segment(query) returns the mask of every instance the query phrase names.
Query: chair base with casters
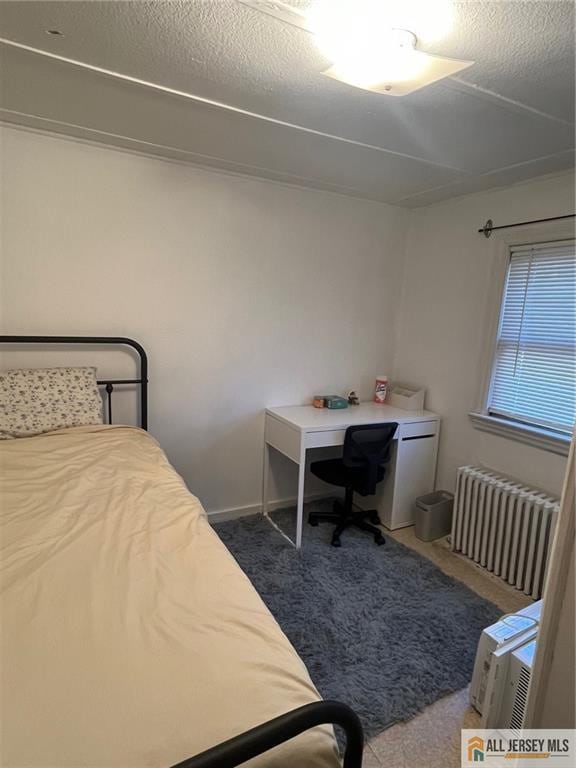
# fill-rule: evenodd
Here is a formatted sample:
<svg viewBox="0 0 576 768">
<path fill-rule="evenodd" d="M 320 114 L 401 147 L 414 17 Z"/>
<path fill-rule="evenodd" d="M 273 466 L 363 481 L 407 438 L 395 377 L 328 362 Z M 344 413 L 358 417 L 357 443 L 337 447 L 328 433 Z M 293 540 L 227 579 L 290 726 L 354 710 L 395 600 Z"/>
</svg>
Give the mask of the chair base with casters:
<svg viewBox="0 0 576 768">
<path fill-rule="evenodd" d="M 349 527 L 355 527 L 361 530 L 372 534 L 377 545 L 384 545 L 386 541 L 380 530 L 376 525 L 382 525 L 377 510 L 358 510 L 353 508 L 352 501 L 353 492 L 347 489 L 344 503 L 338 500 L 334 501 L 332 512 L 310 512 L 308 519 L 309 525 L 316 526 L 321 522 L 329 522 L 336 523 L 336 527 L 333 532 L 331 542 L 332 546 L 341 547 L 340 535 Z"/>
<path fill-rule="evenodd" d="M 328 484 L 344 488 L 345 492 L 344 504 L 336 501 L 332 512 L 310 512 L 308 520 L 313 527 L 323 520 L 336 523 L 331 542 L 334 547 L 341 547 L 340 536 L 347 528 L 354 527 L 373 535 L 376 544 L 383 545 L 386 541 L 377 525 L 381 524 L 377 510 L 355 510 L 353 506 L 353 495 L 355 491 L 363 496 L 373 495 L 379 482 L 383 482 L 386 472 L 386 467 L 390 460 L 390 449 L 398 426 L 397 422 L 372 425 L 360 425 L 348 427 L 345 434 L 342 458 L 312 462 L 310 469 L 314 475 Z"/>
</svg>

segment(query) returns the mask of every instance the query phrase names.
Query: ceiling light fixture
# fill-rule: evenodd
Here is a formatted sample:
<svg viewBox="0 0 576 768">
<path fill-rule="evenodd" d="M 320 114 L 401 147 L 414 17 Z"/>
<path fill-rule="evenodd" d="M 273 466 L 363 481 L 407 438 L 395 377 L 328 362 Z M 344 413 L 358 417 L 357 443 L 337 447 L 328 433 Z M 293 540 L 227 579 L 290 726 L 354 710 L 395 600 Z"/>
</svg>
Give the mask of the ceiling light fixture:
<svg viewBox="0 0 576 768">
<path fill-rule="evenodd" d="M 353 86 L 389 95 L 402 96 L 470 67 L 474 62 L 435 56 L 416 49 L 417 41 L 431 42 L 444 36 L 451 30 L 453 10 L 450 0 L 336 0 L 315 0 L 307 14 L 309 29 L 314 33 L 319 50 L 334 64 L 322 73 Z"/>
</svg>

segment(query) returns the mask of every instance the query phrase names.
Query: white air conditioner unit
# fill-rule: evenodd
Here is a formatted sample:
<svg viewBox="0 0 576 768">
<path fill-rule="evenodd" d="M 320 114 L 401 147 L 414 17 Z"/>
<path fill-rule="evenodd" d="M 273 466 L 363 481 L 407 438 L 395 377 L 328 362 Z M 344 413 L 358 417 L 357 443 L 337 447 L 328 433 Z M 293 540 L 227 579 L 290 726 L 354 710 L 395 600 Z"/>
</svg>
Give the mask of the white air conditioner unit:
<svg viewBox="0 0 576 768">
<path fill-rule="evenodd" d="M 536 649 L 537 640 L 535 639 L 515 651 L 512 655 L 509 666 L 509 672 L 507 681 L 503 687 L 502 700 L 500 711 L 500 718 L 507 728 L 516 729 L 523 728 L 529 687 Z"/>
<path fill-rule="evenodd" d="M 533 631 L 537 626 L 540 619 L 542 601 L 540 600 L 514 614 L 506 616 L 483 631 L 479 642 L 470 689 L 470 702 L 477 711 L 482 714 L 494 653 L 504 647 L 513 648 L 517 647 L 518 642 L 525 642 L 533 636 Z"/>
<path fill-rule="evenodd" d="M 497 729 L 522 728 L 529 686 L 536 646 L 536 629 L 529 631 L 529 640 L 525 636 L 504 645 L 494 653 L 486 690 L 486 695 L 483 708 L 481 729 Z"/>
</svg>

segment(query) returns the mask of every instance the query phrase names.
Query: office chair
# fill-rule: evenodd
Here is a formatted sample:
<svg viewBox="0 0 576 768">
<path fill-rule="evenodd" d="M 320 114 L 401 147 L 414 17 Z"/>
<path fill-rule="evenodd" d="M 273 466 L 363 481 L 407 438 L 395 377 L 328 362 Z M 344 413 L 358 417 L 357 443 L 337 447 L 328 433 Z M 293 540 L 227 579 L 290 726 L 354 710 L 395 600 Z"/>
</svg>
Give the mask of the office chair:
<svg viewBox="0 0 576 768">
<path fill-rule="evenodd" d="M 346 429 L 342 458 L 313 462 L 310 468 L 312 473 L 327 483 L 345 488 L 344 503 L 336 501 L 332 512 L 310 512 L 308 520 L 309 524 L 316 526 L 321 521 L 337 522 L 331 542 L 334 547 L 341 547 L 340 537 L 345 529 L 352 526 L 373 534 L 375 543 L 379 545 L 386 544 L 381 532 L 375 525 L 381 523 L 377 510 L 353 510 L 353 493 L 358 493 L 362 496 L 373 495 L 376 490 L 376 485 L 385 478 L 385 465 L 389 462 L 391 445 L 398 426 L 397 422 L 384 424 L 353 426 Z"/>
</svg>

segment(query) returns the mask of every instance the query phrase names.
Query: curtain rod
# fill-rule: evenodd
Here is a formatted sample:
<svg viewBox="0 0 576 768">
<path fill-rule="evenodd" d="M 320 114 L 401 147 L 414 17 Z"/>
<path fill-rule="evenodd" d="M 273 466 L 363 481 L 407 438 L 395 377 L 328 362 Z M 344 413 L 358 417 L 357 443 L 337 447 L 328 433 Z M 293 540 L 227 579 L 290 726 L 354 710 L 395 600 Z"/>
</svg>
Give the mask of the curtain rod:
<svg viewBox="0 0 576 768">
<path fill-rule="evenodd" d="M 576 214 L 570 214 L 536 220 L 520 222 L 506 225 L 494 226 L 492 220 L 488 219 L 483 228 L 477 230 L 478 233 L 483 233 L 487 239 L 489 238 L 492 232 L 498 230 L 524 226 L 532 224 L 542 223 L 566 219 L 575 218 Z"/>
</svg>

